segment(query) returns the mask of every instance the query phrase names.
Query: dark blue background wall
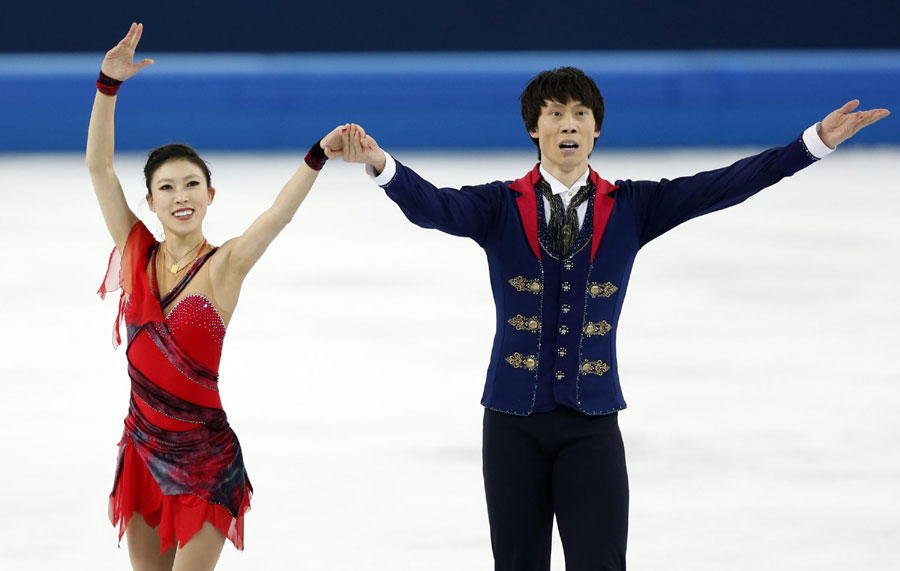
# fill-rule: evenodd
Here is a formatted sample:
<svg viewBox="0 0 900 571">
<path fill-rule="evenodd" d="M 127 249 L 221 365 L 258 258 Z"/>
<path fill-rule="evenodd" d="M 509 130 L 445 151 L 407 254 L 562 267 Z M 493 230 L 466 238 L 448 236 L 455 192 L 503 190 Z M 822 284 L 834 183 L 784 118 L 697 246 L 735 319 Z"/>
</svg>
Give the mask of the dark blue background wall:
<svg viewBox="0 0 900 571">
<path fill-rule="evenodd" d="M 194 0 L 155 0 L 151 2 L 108 2 L 90 3 L 55 0 L 39 2 L 5 1 L 0 20 L 0 52 L 78 52 L 107 50 L 131 20 L 144 21 L 149 32 L 144 46 L 148 51 L 207 52 L 211 51 L 294 52 L 434 51 L 663 50 L 900 48 L 900 0 L 568 0 L 559 3 L 546 0 L 454 0 L 446 3 L 417 0 L 343 0 L 339 2 L 270 0 L 201 2 Z"/>
</svg>

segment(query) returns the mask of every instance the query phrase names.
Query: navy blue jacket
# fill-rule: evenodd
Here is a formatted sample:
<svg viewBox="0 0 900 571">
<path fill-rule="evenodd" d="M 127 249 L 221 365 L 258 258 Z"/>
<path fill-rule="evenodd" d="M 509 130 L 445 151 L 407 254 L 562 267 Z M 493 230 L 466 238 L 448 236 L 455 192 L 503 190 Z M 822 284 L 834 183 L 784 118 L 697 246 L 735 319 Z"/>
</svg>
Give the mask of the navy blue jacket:
<svg viewBox="0 0 900 571">
<path fill-rule="evenodd" d="M 757 192 L 815 162 L 800 137 L 794 142 L 741 160 L 728 167 L 671 180 L 606 182 L 591 169 L 589 178 L 596 188 L 585 224 L 571 254 L 558 260 L 545 245 L 546 225 L 539 217 L 544 208 L 534 187 L 540 177 L 537 167 L 520 180 L 464 187 L 460 189 L 438 188 L 398 162 L 395 177 L 382 187 L 410 221 L 420 226 L 474 239 L 486 252 L 496 310 L 496 330 L 482 403 L 493 410 L 520 415 L 548 409 L 548 399 L 589 415 L 608 414 L 626 408 L 619 381 L 615 351 L 616 329 L 635 255 L 642 246 L 686 220 L 740 203 Z"/>
</svg>

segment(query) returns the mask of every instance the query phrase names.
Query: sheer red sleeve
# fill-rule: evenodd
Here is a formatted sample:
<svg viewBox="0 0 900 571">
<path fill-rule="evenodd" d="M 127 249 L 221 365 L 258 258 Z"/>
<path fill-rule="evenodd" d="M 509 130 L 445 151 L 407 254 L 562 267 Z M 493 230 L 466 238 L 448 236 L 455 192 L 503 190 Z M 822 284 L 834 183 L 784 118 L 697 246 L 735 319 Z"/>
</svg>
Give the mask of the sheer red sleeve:
<svg viewBox="0 0 900 571">
<path fill-rule="evenodd" d="M 140 326 L 148 321 L 162 319 L 161 310 L 150 287 L 146 269 L 149 262 L 152 247 L 158 243 L 143 223 L 139 221 L 134 225 L 127 238 L 123 254 L 114 248 L 109 258 L 107 271 L 97 293 L 104 299 L 107 293 L 122 289 L 116 318 L 113 329 L 112 341 L 114 349 L 121 344 L 120 323 L 124 318 L 127 326 L 136 325 Z"/>
</svg>

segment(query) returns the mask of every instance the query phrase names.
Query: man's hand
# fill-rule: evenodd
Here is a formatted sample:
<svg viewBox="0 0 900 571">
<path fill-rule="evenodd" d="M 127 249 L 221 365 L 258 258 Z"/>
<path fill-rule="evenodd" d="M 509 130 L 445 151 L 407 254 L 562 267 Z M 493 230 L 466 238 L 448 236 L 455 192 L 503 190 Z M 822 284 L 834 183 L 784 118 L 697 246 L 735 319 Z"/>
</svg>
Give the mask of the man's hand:
<svg viewBox="0 0 900 571">
<path fill-rule="evenodd" d="M 323 139 L 321 145 L 329 159 L 340 157 L 346 162 L 365 163 L 374 167 L 377 176 L 384 168 L 386 160 L 385 155 L 372 137 L 366 134 L 361 126 L 354 124 L 346 124 L 335 129 Z"/>
<path fill-rule="evenodd" d="M 875 109 L 864 111 L 853 112 L 859 105 L 860 101 L 855 99 L 848 102 L 838 109 L 830 113 L 822 122 L 819 136 L 828 147 L 833 149 L 846 140 L 850 138 L 864 127 L 868 126 L 889 115 L 890 111 L 886 109 Z"/>
<path fill-rule="evenodd" d="M 154 63 L 153 59 L 146 58 L 137 63 L 133 63 L 134 54 L 141 37 L 143 29 L 143 24 L 132 23 L 128 33 L 115 47 L 108 51 L 101 65 L 101 71 L 107 76 L 115 80 L 124 81 L 136 74 L 139 70 Z"/>
</svg>

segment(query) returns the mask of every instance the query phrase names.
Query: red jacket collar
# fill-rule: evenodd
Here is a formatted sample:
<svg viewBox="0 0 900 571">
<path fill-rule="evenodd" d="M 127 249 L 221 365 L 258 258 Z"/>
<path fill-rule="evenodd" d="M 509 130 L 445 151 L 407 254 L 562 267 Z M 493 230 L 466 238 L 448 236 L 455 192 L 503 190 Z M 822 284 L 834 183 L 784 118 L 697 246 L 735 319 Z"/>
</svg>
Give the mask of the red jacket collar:
<svg viewBox="0 0 900 571">
<path fill-rule="evenodd" d="M 535 194 L 535 186 L 541 177 L 538 163 L 528 174 L 510 184 L 510 188 L 520 194 L 516 200 L 522 224 L 529 244 L 536 257 L 541 261 L 541 255 L 538 237 L 537 205 Z M 603 179 L 594 170 L 589 167 L 589 178 L 594 185 L 595 189 L 591 262 L 593 260 L 615 202 L 613 198 L 608 195 L 619 187 Z"/>
</svg>

